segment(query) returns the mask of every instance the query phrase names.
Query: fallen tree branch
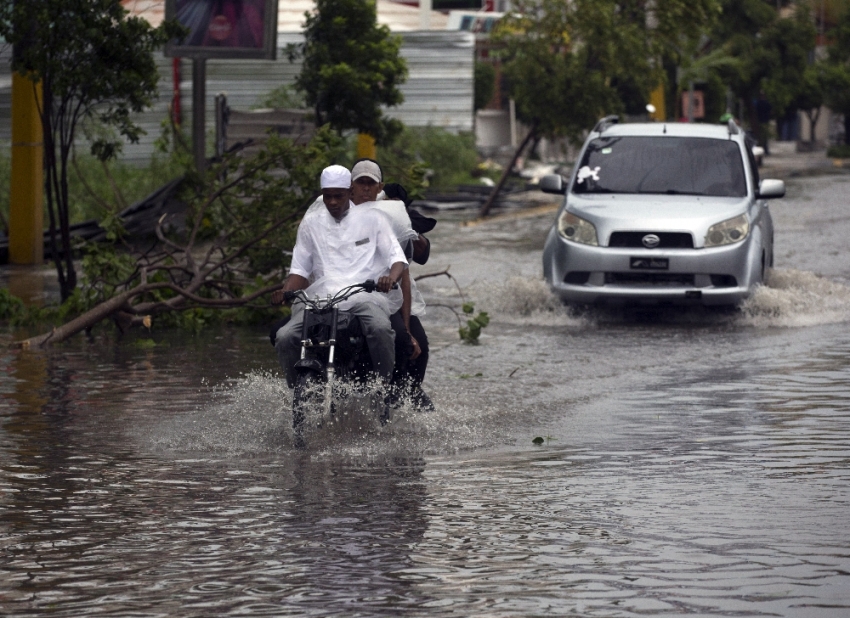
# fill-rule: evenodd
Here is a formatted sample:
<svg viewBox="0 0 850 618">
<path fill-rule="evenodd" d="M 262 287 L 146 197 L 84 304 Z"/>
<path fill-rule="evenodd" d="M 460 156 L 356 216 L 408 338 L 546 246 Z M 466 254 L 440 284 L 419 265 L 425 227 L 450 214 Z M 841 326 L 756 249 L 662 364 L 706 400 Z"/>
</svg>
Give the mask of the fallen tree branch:
<svg viewBox="0 0 850 618">
<path fill-rule="evenodd" d="M 433 303 L 428 305 L 429 308 L 444 308 L 449 310 L 453 312 L 458 322 L 458 326 L 459 328 L 463 326 L 461 316 L 456 309 L 452 306 L 445 304 L 437 303 Z"/>
<path fill-rule="evenodd" d="M 537 132 L 539 123 L 535 121 L 531 129 L 515 151 L 510 161 L 506 166 L 498 181 L 491 192 L 487 200 L 482 206 L 479 211 L 479 218 L 486 217 L 506 182 L 515 164 L 528 144 L 537 137 Z"/>
<path fill-rule="evenodd" d="M 416 281 L 430 277 L 443 276 L 447 276 L 454 284 L 456 288 L 461 299 L 462 304 L 466 302 L 461 288 L 457 281 L 449 272 L 451 265 L 449 265 L 442 271 L 434 273 L 430 273 L 418 276 L 413 279 Z"/>
<path fill-rule="evenodd" d="M 147 311 L 139 311 L 140 307 L 129 306 L 131 300 L 148 292 L 161 289 L 171 290 L 183 298 L 190 300 L 200 307 L 221 308 L 241 307 L 262 296 L 282 288 L 284 283 L 277 283 L 263 288 L 243 297 L 231 299 L 215 299 L 200 297 L 165 281 L 138 285 L 101 303 L 67 323 L 53 329 L 48 333 L 13 343 L 13 347 L 24 349 L 45 347 L 51 344 L 62 342 L 77 333 L 90 328 L 99 322 L 119 312 L 137 316 L 148 313 L 154 313 L 163 309 L 175 310 L 174 306 L 165 301 L 157 303 L 142 303 Z M 138 321 L 134 319 L 129 322 L 123 319 L 121 324 L 134 325 L 144 321 L 144 316 Z"/>
<path fill-rule="evenodd" d="M 315 198 L 302 205 L 322 167 L 330 160 L 337 139 L 328 129 L 320 129 L 315 139 L 306 144 L 297 144 L 287 139 L 270 138 L 263 149 L 250 157 L 227 157 L 186 196 L 186 221 L 172 231 L 167 224 L 168 215 L 156 216 L 154 244 L 140 252 L 132 245 L 125 243 L 124 248 L 135 264 L 111 248 L 98 252 L 86 267 L 86 283 L 92 292 L 104 294 L 109 290 L 116 294 L 48 333 L 13 343 L 19 348 L 40 347 L 62 342 L 80 331 L 88 331 L 100 321 L 110 317 L 122 331 L 140 323 L 149 326 L 152 315 L 198 307 L 213 309 L 262 308 L 262 297 L 283 287 L 280 275 L 285 274 L 284 259 L 275 256 L 276 248 L 289 249 L 295 224 Z M 57 231 L 52 224 L 54 246 Z M 250 293 L 244 291 L 256 287 L 263 287 Z"/>
<path fill-rule="evenodd" d="M 449 275 L 450 265 L 442 271 L 420 275 L 414 278 L 415 281 L 418 281 L 427 278 L 445 275 Z"/>
<path fill-rule="evenodd" d="M 50 344 L 59 343 L 110 316 L 121 308 L 134 297 L 147 291 L 149 284 L 139 286 L 119 294 L 103 302 L 62 326 L 54 328 L 51 332 L 24 340 L 13 343 L 13 347 L 24 349 L 45 347 Z"/>
</svg>

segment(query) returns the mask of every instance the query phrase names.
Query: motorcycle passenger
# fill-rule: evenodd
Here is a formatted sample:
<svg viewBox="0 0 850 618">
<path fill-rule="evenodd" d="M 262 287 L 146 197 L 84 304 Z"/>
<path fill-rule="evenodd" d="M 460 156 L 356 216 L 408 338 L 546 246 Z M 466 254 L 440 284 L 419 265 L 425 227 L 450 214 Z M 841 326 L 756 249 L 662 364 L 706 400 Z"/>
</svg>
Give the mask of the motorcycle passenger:
<svg viewBox="0 0 850 618">
<path fill-rule="evenodd" d="M 420 409 L 433 410 L 433 403 L 421 387 L 427 365 L 429 354 L 428 339 L 418 316 L 425 313 L 425 304 L 406 270 L 402 282 L 404 301 L 399 312 L 392 316 L 392 322 L 396 335 L 396 381 L 406 379 L 410 387 L 412 402 Z M 352 168 L 352 202 L 357 206 L 375 202 L 379 205 L 397 203 L 402 213 L 407 213 L 406 220 L 411 220 L 407 202 L 403 200 L 391 199 L 383 192 L 384 188 L 382 170 L 379 164 L 371 159 L 365 158 L 357 161 Z M 423 264 L 427 261 L 431 243 L 412 226 L 413 232 L 407 236 L 398 238 L 408 258 Z M 397 186 L 402 195 L 407 197 L 403 187 Z M 392 211 L 386 211 L 390 216 L 400 217 Z"/>
<path fill-rule="evenodd" d="M 399 280 L 407 267 L 407 261 L 386 217 L 372 209 L 353 209 L 351 199 L 351 174 L 345 167 L 334 165 L 324 169 L 321 175 L 321 190 L 325 208 L 306 215 L 299 225 L 289 275 L 282 290 L 272 293 L 272 304 L 281 304 L 287 291 L 306 290 L 310 296 L 334 294 L 344 287 L 371 279 L 376 281 L 379 293 L 359 292 L 340 307 L 357 316 L 366 339 L 375 372 L 385 385 L 391 381 L 395 359 L 395 336 L 389 317 L 400 309 L 401 295 L 386 295 Z M 293 388 L 296 377 L 294 366 L 300 357 L 304 306 L 294 302 L 290 321 L 276 332 L 275 347 L 289 386 Z"/>
</svg>

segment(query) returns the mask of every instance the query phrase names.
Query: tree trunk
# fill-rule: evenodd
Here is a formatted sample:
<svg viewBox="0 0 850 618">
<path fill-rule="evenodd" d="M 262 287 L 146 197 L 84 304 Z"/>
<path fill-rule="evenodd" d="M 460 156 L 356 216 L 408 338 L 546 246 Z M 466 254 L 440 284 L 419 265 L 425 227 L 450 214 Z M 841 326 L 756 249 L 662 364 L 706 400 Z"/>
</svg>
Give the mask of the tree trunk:
<svg viewBox="0 0 850 618">
<path fill-rule="evenodd" d="M 810 124 L 810 130 L 809 143 L 813 145 L 816 141 L 815 136 L 815 130 L 820 114 L 820 108 L 815 108 L 812 110 L 806 111 L 806 114 L 809 120 Z"/>
<path fill-rule="evenodd" d="M 487 200 L 481 208 L 479 212 L 479 217 L 485 217 L 488 213 L 495 201 L 498 195 L 502 189 L 511 171 L 525 148 L 537 135 L 537 124 L 535 124 L 521 143 L 515 152 L 511 160 L 504 170 L 498 182 L 490 194 Z"/>
<path fill-rule="evenodd" d="M 70 208 L 67 175 L 69 152 L 73 142 L 69 144 L 60 144 L 61 155 L 59 162 L 59 190 L 58 203 L 60 215 L 60 226 L 65 265 L 66 279 L 66 284 L 61 291 L 61 297 L 63 302 L 69 298 L 77 286 L 77 277 L 73 261 L 72 242 L 70 234 Z M 73 140 L 73 134 L 68 139 Z"/>
<path fill-rule="evenodd" d="M 70 231 L 67 177 L 67 160 L 74 135 L 69 136 L 70 144 L 62 144 L 63 133 L 61 120 L 62 106 L 57 107 L 49 82 L 43 83 L 43 105 L 40 111 L 43 133 L 46 200 L 50 223 L 50 235 L 51 257 L 56 267 L 60 288 L 60 297 L 63 302 L 71 296 L 77 285 L 75 267 L 73 263 L 72 246 Z M 56 143 L 57 135 L 60 143 Z"/>
<path fill-rule="evenodd" d="M 845 145 L 850 145 L 850 109 L 846 109 L 844 115 L 844 124 L 845 134 L 844 141 Z"/>
<path fill-rule="evenodd" d="M 16 347 L 26 349 L 36 347 L 44 347 L 50 344 L 58 343 L 110 316 L 134 297 L 144 292 L 150 286 L 142 285 L 117 295 L 100 304 L 71 321 L 45 334 L 15 343 Z"/>
<path fill-rule="evenodd" d="M 104 301 L 72 320 L 44 334 L 14 343 L 14 347 L 25 349 L 42 347 L 61 342 L 111 316 L 119 315 L 126 308 L 125 314 L 118 319 L 119 327 L 141 322 L 140 315 L 150 311 L 155 313 L 158 308 L 167 311 L 182 310 L 183 308 L 176 302 L 169 304 L 169 301 L 146 303 L 131 307 L 130 303 L 134 298 L 153 290 L 162 289 L 170 289 L 178 293 L 174 300 L 190 300 L 200 306 L 215 308 L 227 308 L 243 306 L 256 299 L 284 287 L 284 283 L 273 284 L 245 296 L 227 299 L 213 299 L 197 296 L 191 292 L 168 283 L 155 282 L 141 284 Z"/>
<path fill-rule="evenodd" d="M 55 185 L 53 175 L 56 166 L 55 147 L 52 122 L 53 104 L 52 94 L 49 81 L 45 80 L 43 87 L 43 105 L 41 115 L 44 149 L 43 153 L 44 161 L 45 194 L 49 223 L 50 254 L 56 268 L 61 292 L 66 286 L 66 280 L 58 245 L 57 238 L 58 219 L 56 209 Z M 64 301 L 64 291 L 62 297 Z"/>
</svg>

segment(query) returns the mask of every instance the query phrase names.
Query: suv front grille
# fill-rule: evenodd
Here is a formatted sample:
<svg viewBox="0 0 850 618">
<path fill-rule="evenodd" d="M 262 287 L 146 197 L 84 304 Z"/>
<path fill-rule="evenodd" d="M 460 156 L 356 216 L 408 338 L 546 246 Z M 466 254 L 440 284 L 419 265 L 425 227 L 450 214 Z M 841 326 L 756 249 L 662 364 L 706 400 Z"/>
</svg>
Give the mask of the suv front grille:
<svg viewBox="0 0 850 618">
<path fill-rule="evenodd" d="M 678 232 L 612 232 L 609 242 L 609 247 L 627 248 L 645 248 L 641 240 L 648 234 L 654 234 L 659 237 L 660 241 L 659 245 L 654 248 L 665 249 L 691 249 L 694 247 L 692 235 L 690 233 Z"/>
<path fill-rule="evenodd" d="M 643 272 L 637 273 L 605 272 L 605 284 L 644 286 L 675 287 L 683 286 L 688 287 L 693 287 L 695 279 L 693 274 L 669 273 L 661 273 Z"/>
</svg>

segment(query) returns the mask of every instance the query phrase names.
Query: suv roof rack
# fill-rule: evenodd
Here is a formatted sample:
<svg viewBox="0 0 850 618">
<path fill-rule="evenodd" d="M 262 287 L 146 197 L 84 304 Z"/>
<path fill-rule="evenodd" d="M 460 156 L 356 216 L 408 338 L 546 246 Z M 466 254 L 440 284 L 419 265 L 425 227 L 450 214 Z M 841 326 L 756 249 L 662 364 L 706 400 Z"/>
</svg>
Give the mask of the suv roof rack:
<svg viewBox="0 0 850 618">
<path fill-rule="evenodd" d="M 602 133 L 609 127 L 614 124 L 619 123 L 619 115 L 610 115 L 601 119 L 596 125 L 593 130 L 595 132 Z"/>
</svg>

